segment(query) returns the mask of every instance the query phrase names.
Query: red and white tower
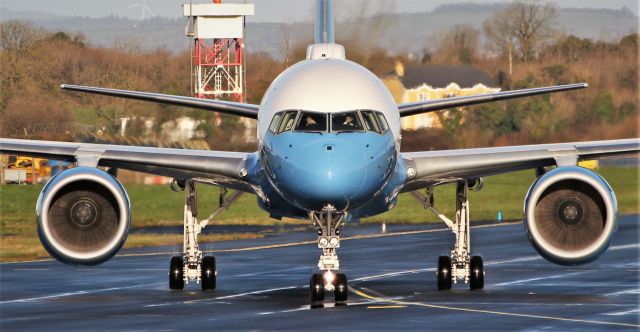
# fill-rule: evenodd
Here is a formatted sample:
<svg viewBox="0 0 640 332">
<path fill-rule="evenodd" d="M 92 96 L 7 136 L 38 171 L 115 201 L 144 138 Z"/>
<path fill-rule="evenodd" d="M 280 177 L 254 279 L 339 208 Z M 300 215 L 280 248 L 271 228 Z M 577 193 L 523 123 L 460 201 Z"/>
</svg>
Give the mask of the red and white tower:
<svg viewBox="0 0 640 332">
<path fill-rule="evenodd" d="M 190 18 L 185 33 L 193 39 L 192 64 L 192 86 L 194 96 L 199 98 L 222 99 L 244 102 L 244 73 L 243 69 L 244 27 L 245 16 L 254 15 L 254 4 L 224 3 L 219 0 L 214 0 L 213 3 L 195 3 L 183 4 L 183 16 Z M 215 116 L 219 122 L 219 115 Z"/>
</svg>

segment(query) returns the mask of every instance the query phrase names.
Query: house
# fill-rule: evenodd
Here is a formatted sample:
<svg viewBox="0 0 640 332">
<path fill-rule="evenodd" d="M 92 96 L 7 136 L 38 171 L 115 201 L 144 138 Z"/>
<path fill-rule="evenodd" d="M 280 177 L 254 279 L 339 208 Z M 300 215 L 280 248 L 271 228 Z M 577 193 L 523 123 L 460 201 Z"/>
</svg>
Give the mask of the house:
<svg viewBox="0 0 640 332">
<path fill-rule="evenodd" d="M 403 103 L 479 94 L 499 92 L 498 82 L 485 72 L 467 65 L 402 64 L 396 61 L 395 70 L 382 79 L 398 103 Z M 401 123 L 403 129 L 416 129 L 426 127 L 443 127 L 435 113 L 427 113 L 403 118 Z"/>
</svg>

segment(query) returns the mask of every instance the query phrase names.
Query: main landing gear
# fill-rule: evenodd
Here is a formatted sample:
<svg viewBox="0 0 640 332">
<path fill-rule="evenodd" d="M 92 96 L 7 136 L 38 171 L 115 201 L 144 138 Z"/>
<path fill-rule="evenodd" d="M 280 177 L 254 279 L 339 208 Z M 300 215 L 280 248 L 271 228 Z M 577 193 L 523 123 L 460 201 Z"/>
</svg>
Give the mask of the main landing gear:
<svg viewBox="0 0 640 332">
<path fill-rule="evenodd" d="M 323 250 L 318 263 L 318 267 L 321 272 L 313 274 L 310 279 L 310 298 L 312 305 L 320 305 L 325 296 L 325 291 L 329 292 L 333 291 L 336 305 L 342 305 L 346 303 L 348 296 L 348 286 L 346 274 L 336 272 L 339 270 L 339 261 L 337 253 L 337 249 L 340 245 L 340 230 L 346 219 L 345 213 L 339 212 L 331 205 L 326 205 L 321 212 L 309 212 L 310 218 L 314 224 L 318 232 L 318 247 Z"/>
<path fill-rule="evenodd" d="M 184 186 L 185 199 L 184 208 L 184 230 L 183 253 L 181 256 L 175 256 L 170 259 L 169 280 L 169 287 L 173 290 L 182 290 L 189 281 L 194 280 L 201 285 L 202 291 L 208 291 L 215 290 L 216 286 L 216 278 L 217 274 L 215 257 L 211 256 L 204 256 L 198 245 L 198 236 L 207 224 L 211 220 L 221 212 L 226 209 L 242 195 L 242 192 L 234 192 L 227 200 L 227 190 L 222 187 L 220 195 L 220 207 L 212 213 L 209 217 L 198 223 L 197 216 L 197 194 L 195 186 L 196 182 L 205 182 L 207 181 L 186 180 Z"/>
<path fill-rule="evenodd" d="M 433 204 L 433 189 L 429 186 L 426 196 L 414 191 L 413 193 L 415 197 L 423 202 L 425 208 L 430 210 L 444 222 L 452 231 L 456 236 L 455 244 L 450 256 L 440 256 L 438 260 L 437 273 L 437 286 L 439 290 L 446 290 L 451 289 L 453 283 L 457 283 L 458 280 L 462 280 L 469 285 L 471 290 L 476 290 L 483 289 L 484 285 L 484 271 L 482 258 L 479 256 L 470 256 L 469 200 L 468 202 L 469 183 L 465 180 L 457 183 L 456 192 L 456 218 L 455 222 L 449 219 L 440 212 Z"/>
</svg>

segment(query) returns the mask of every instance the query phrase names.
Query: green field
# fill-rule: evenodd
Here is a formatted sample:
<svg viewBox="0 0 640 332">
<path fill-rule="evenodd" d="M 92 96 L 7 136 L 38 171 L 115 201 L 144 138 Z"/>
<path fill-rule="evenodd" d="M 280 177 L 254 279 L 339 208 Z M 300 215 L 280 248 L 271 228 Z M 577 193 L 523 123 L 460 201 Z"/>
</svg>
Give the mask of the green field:
<svg viewBox="0 0 640 332">
<path fill-rule="evenodd" d="M 0 261 L 37 258 L 46 255 L 38 242 L 35 224 L 35 204 L 42 185 L 0 185 Z M 534 171 L 525 171 L 485 178 L 485 185 L 483 191 L 470 193 L 471 220 L 495 220 L 499 210 L 505 220 L 522 218 L 523 198 L 534 179 Z M 160 186 L 125 184 L 133 206 L 133 227 L 140 227 L 182 224 L 183 204 L 183 195 L 172 191 L 166 186 Z M 635 168 L 610 168 L 601 168 L 599 172 L 609 182 L 616 194 L 621 214 L 637 213 L 640 209 L 639 180 L 639 170 Z M 228 210 L 223 212 L 214 222 L 228 224 L 265 225 L 281 223 L 307 223 L 303 220 L 289 220 L 279 221 L 269 218 L 268 214 L 258 208 L 255 196 L 246 194 Z M 402 194 L 396 208 L 384 214 L 362 220 L 362 222 L 413 223 L 424 223 L 437 222 L 437 219 L 409 194 Z M 200 185 L 198 191 L 200 217 L 204 218 L 218 206 L 218 188 Z M 452 218 L 455 205 L 454 199 L 455 185 L 444 185 L 435 189 L 435 206 Z M 148 238 L 143 239 L 132 236 L 127 241 L 126 247 L 150 245 Z M 178 243 L 182 237 L 177 233 L 174 238 L 161 240 L 163 244 Z M 250 237 L 250 234 L 239 234 L 235 238 Z"/>
</svg>

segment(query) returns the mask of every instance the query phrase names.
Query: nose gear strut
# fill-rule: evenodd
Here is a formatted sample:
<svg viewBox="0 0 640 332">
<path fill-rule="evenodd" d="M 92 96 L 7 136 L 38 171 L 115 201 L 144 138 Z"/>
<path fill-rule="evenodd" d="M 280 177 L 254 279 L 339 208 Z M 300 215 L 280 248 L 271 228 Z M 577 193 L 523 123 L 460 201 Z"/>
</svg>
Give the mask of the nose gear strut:
<svg viewBox="0 0 640 332">
<path fill-rule="evenodd" d="M 339 305 L 347 301 L 348 294 L 347 277 L 341 273 L 335 273 L 340 268 L 337 250 L 340 246 L 340 230 L 346 221 L 347 215 L 345 212 L 338 212 L 334 206 L 330 205 L 326 205 L 321 211 L 313 211 L 309 212 L 309 217 L 316 227 L 318 234 L 318 247 L 323 250 L 318 263 L 318 268 L 323 273 L 316 273 L 312 275 L 310 282 L 310 298 L 313 304 L 324 301 L 324 291 L 334 291 L 335 301 Z"/>
</svg>

